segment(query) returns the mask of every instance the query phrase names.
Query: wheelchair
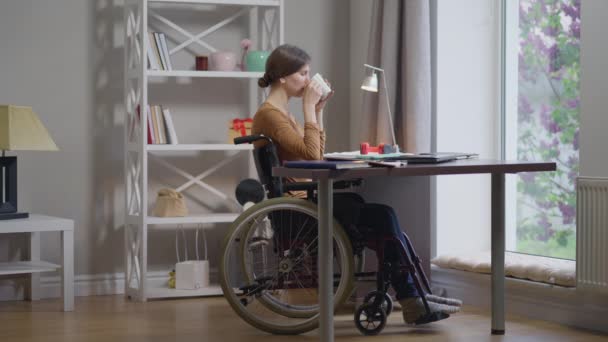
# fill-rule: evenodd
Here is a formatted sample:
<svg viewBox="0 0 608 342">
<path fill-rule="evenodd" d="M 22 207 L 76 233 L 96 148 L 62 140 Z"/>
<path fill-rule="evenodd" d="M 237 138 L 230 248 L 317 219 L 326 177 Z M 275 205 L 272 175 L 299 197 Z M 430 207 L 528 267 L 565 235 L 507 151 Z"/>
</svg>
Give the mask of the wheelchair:
<svg viewBox="0 0 608 342">
<path fill-rule="evenodd" d="M 315 194 L 316 182 L 283 183 L 281 178 L 272 176 L 272 167 L 280 165 L 275 145 L 270 138 L 262 135 L 252 135 L 233 139 L 235 144 L 250 143 L 262 140 L 266 142 L 263 146 L 253 149 L 253 155 L 260 182 L 249 179 L 240 183 L 236 190 L 236 197 L 241 204 L 252 203 L 232 224 L 223 242 L 219 271 L 220 283 L 225 297 L 235 312 L 249 324 L 261 330 L 274 334 L 301 334 L 317 328 L 319 323 L 317 250 L 318 246 L 318 217 Z M 409 240 L 405 234 L 405 246 L 396 238 L 373 234 L 373 227 L 356 226 L 356 222 L 339 222 L 334 219 L 333 250 L 333 262 L 334 278 L 334 310 L 342 305 L 354 291 L 354 280 L 374 276 L 378 288 L 366 295 L 361 306 L 356 309 L 354 319 L 356 327 L 365 335 L 374 335 L 382 331 L 393 306 L 392 299 L 387 293 L 394 272 L 408 272 L 420 294 L 431 293 L 428 280 Z M 394 266 L 384 258 L 384 246 L 388 243 L 401 243 L 402 264 Z M 365 247 L 374 250 L 378 258 L 378 270 L 374 272 L 363 272 Z M 422 316 L 415 324 L 423 324 L 449 317 L 444 312 L 431 313 L 425 295 L 421 295 L 427 314 Z M 346 189 L 361 185 L 361 180 L 347 180 L 334 182 L 334 189 Z M 284 193 L 290 191 L 306 191 L 307 199 L 285 197 Z"/>
</svg>

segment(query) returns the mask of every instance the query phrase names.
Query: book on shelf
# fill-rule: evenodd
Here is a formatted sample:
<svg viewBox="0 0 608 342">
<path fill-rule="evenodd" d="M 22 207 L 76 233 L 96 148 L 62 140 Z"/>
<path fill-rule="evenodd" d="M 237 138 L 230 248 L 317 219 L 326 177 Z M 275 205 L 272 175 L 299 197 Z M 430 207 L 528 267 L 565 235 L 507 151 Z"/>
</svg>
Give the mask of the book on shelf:
<svg viewBox="0 0 608 342">
<path fill-rule="evenodd" d="M 286 161 L 282 164 L 286 167 L 291 168 L 318 169 L 337 169 L 335 170 L 343 169 L 366 168 L 371 166 L 365 161 L 346 161 L 342 160 L 338 161 L 322 160 L 299 160 L 295 161 Z"/>
<path fill-rule="evenodd" d="M 148 144 L 178 144 L 178 140 L 170 110 L 168 108 L 158 105 L 147 105 L 146 109 L 148 125 L 148 135 L 147 140 Z"/>
<path fill-rule="evenodd" d="M 153 143 L 152 138 L 151 132 L 152 126 L 150 122 L 148 121 L 147 128 L 148 132 L 146 137 L 148 145 Z M 137 118 L 137 122 L 138 124 L 142 124 L 141 114 L 141 110 L 139 104 L 136 108 Z M 134 122 L 131 126 L 131 130 L 129 134 L 130 137 L 132 137 L 137 126 Z M 149 109 L 148 106 L 146 106 L 146 120 L 150 120 L 149 119 L 149 115 L 148 113 Z"/>
<path fill-rule="evenodd" d="M 158 125 L 159 136 L 160 144 L 167 144 L 166 130 L 165 125 L 164 119 L 161 108 L 160 106 L 154 106 L 155 110 L 154 110 L 156 117 Z"/>
<path fill-rule="evenodd" d="M 162 70 L 167 70 L 167 67 L 164 54 L 162 49 L 162 45 L 160 39 L 160 35 L 158 32 L 154 32 L 154 35 L 156 47 L 159 53 L 160 63 L 162 67 Z"/>
<path fill-rule="evenodd" d="M 164 57 L 166 66 L 166 70 L 173 70 L 170 58 L 169 50 L 168 49 L 165 36 L 163 33 L 159 33 L 159 35 L 161 43 L 161 50 Z"/>
<path fill-rule="evenodd" d="M 154 133 L 154 127 L 151 113 L 150 106 L 146 106 L 146 111 L 148 134 L 148 139 L 147 140 L 149 144 L 156 144 L 156 141 Z"/>
<path fill-rule="evenodd" d="M 162 143 L 160 139 L 159 130 L 158 118 L 156 114 L 154 106 L 151 106 L 150 109 L 153 124 L 154 140 L 156 144 L 160 144 Z"/>
<path fill-rule="evenodd" d="M 148 59 L 148 66 L 150 70 L 173 70 L 170 58 L 170 54 L 168 48 L 165 35 L 163 33 L 155 32 L 148 32 L 148 46 L 146 50 Z"/>
<path fill-rule="evenodd" d="M 162 108 L 163 117 L 166 125 L 166 129 L 169 143 L 172 144 L 178 144 L 178 140 L 171 114 L 169 109 L 167 108 Z"/>
<path fill-rule="evenodd" d="M 149 69 L 152 70 L 161 70 L 160 66 L 158 62 L 158 52 L 156 49 L 156 44 L 154 38 L 154 36 L 152 32 L 148 32 L 147 38 L 148 42 L 147 47 L 147 58 L 149 65 Z"/>
</svg>

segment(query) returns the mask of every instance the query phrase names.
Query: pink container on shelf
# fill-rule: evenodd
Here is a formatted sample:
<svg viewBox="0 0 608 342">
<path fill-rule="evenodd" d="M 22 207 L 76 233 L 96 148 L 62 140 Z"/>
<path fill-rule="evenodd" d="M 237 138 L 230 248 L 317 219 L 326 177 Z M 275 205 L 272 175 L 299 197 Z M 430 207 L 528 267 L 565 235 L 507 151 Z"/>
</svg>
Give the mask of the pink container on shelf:
<svg viewBox="0 0 608 342">
<path fill-rule="evenodd" d="M 215 52 L 210 55 L 210 70 L 217 71 L 236 71 L 236 57 L 235 53 L 226 51 L 220 52 Z"/>
</svg>

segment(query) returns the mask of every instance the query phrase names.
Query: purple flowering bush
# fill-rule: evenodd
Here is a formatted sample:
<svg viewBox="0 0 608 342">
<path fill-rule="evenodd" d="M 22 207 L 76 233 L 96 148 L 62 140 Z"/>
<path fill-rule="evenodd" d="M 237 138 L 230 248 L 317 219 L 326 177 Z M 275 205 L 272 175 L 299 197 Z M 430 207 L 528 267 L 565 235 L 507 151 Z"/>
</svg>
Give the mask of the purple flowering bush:
<svg viewBox="0 0 608 342">
<path fill-rule="evenodd" d="M 528 253 L 571 259 L 575 259 L 575 214 L 576 202 L 575 181 L 579 171 L 579 114 L 580 92 L 579 82 L 580 68 L 580 0 L 519 0 L 519 21 L 518 138 L 517 155 L 520 160 L 555 161 L 558 169 L 554 172 L 520 174 L 517 183 L 517 251 Z"/>
</svg>

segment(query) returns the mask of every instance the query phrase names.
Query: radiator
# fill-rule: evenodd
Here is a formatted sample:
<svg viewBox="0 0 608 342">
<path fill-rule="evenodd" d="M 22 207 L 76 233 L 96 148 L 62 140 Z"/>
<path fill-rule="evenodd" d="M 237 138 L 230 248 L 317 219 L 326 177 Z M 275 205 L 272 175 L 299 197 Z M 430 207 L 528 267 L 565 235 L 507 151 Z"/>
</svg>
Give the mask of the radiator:
<svg viewBox="0 0 608 342">
<path fill-rule="evenodd" d="M 577 182 L 577 238 L 576 269 L 577 287 L 604 291 L 608 291 L 608 178 L 598 178 L 578 177 Z"/>
</svg>

